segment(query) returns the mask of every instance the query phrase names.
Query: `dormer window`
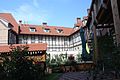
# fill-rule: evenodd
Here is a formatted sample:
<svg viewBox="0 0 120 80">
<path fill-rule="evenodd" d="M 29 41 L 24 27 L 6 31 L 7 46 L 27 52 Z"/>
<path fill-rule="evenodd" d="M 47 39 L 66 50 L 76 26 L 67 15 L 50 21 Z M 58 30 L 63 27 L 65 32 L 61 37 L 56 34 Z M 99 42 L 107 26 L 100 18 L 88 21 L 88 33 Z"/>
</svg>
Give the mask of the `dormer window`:
<svg viewBox="0 0 120 80">
<path fill-rule="evenodd" d="M 60 29 L 55 30 L 59 33 L 63 33 L 63 31 L 64 30 Z"/>
<path fill-rule="evenodd" d="M 77 30 L 79 27 L 80 26 L 77 26 L 73 28 L 75 29 L 73 30 Z"/>
<path fill-rule="evenodd" d="M 31 31 L 29 32 L 36 32 L 36 30 L 37 29 L 33 28 L 28 29 Z"/>
<path fill-rule="evenodd" d="M 79 26 L 74 26 L 73 30 L 74 29 L 75 30 L 79 29 Z"/>
<path fill-rule="evenodd" d="M 46 28 L 45 27 L 44 32 L 50 32 L 50 29 Z"/>
</svg>

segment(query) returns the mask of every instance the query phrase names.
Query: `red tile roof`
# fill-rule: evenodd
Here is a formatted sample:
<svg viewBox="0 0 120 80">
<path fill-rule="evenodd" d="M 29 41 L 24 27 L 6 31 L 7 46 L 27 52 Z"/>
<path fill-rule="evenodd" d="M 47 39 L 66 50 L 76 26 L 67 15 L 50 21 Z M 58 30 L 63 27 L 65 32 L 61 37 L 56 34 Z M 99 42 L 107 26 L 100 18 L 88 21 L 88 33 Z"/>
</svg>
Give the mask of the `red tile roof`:
<svg viewBox="0 0 120 80">
<path fill-rule="evenodd" d="M 73 30 L 73 28 L 57 27 L 58 26 L 46 26 L 36 25 L 22 24 L 20 28 L 20 34 L 33 34 L 46 35 L 50 35 L 63 36 L 69 36 Z M 30 32 L 29 28 L 30 29 L 31 28 L 35 28 L 36 30 L 36 32 Z M 63 33 L 58 33 L 56 30 L 58 29 L 62 29 L 63 31 Z M 46 28 L 50 30 L 50 32 L 44 32 L 45 27 Z"/>
<path fill-rule="evenodd" d="M 74 30 L 73 28 L 69 28 L 58 26 L 49 26 L 35 25 L 26 24 L 22 24 L 20 28 L 20 34 L 35 34 L 44 35 L 48 35 L 63 36 L 68 36 L 79 30 L 80 29 Z M 19 25 L 10 13 L 0 13 L 0 18 L 3 19 L 4 19 L 13 25 L 13 29 L 17 34 L 18 32 L 18 27 Z M 75 26 L 79 26 L 79 27 L 83 26 L 83 24 L 81 20 L 79 22 L 75 24 Z M 30 32 L 29 28 L 31 27 L 36 29 L 36 32 Z M 58 29 L 62 29 L 63 31 L 63 33 L 58 33 L 56 30 Z M 44 28 L 50 29 L 50 32 L 44 32 Z"/>
<path fill-rule="evenodd" d="M 17 34 L 18 32 L 18 26 L 19 26 L 15 19 L 14 18 L 10 13 L 0 13 L 0 18 L 5 20 L 12 24 L 13 26 L 12 30 L 13 29 Z"/>
<path fill-rule="evenodd" d="M 79 31 L 81 27 L 78 27 L 78 29 L 73 30 L 70 35 L 71 35 Z"/>
<path fill-rule="evenodd" d="M 11 46 L 15 47 L 20 46 L 25 46 L 29 47 L 28 50 L 30 51 L 34 51 L 43 50 L 41 51 L 46 50 L 47 50 L 47 44 L 45 43 L 36 43 L 32 44 L 14 44 Z M 5 46 L 0 46 L 0 53 L 6 52 L 10 52 L 10 50 L 11 52 L 10 45 L 3 45 Z"/>
</svg>

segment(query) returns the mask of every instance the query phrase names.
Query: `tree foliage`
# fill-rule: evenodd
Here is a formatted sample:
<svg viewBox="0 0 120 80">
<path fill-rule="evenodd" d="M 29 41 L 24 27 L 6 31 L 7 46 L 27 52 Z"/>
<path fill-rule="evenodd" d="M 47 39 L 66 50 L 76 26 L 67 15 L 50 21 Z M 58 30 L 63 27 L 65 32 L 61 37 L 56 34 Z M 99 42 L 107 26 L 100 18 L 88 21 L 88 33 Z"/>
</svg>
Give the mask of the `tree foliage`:
<svg viewBox="0 0 120 80">
<path fill-rule="evenodd" d="M 0 72 L 1 70 L 0 74 L 0 78 L 1 78 L 0 80 L 38 80 L 42 80 L 44 71 L 43 70 L 39 65 L 33 64 L 33 60 L 29 60 L 26 55 L 27 55 L 28 51 L 28 47 L 24 46 L 18 46 L 20 47 L 12 48 L 12 50 L 10 56 L 6 56 L 8 57 L 4 56 L 4 58 L 3 62 L 0 66 Z"/>
</svg>

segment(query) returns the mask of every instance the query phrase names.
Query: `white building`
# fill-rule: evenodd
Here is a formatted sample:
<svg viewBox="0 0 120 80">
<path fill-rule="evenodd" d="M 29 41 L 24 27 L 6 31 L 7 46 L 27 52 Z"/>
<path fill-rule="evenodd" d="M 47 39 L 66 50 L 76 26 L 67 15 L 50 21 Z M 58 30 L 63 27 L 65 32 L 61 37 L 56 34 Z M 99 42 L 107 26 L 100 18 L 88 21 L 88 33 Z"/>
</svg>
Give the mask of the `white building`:
<svg viewBox="0 0 120 80">
<path fill-rule="evenodd" d="M 77 56 L 75 55 L 80 54 L 82 53 L 82 50 L 80 34 L 79 30 L 82 25 L 83 27 L 83 24 L 80 18 L 77 18 L 77 21 L 74 27 L 75 28 L 70 28 L 58 26 L 50 26 L 46 24 L 48 23 L 44 23 L 41 25 L 34 25 L 26 24 L 22 24 L 22 21 L 20 21 L 19 25 L 14 19 L 11 14 L 7 13 L 8 14 L 4 13 L 0 13 L 0 33 L 2 33 L 5 27 L 6 28 L 8 29 L 4 32 L 6 35 L 6 36 L 7 39 L 4 39 L 8 41 L 4 42 L 4 44 L 24 44 L 41 43 L 47 43 L 47 53 L 51 55 L 51 58 L 56 56 L 53 55 L 58 54 L 58 55 L 61 54 L 67 54 L 68 57 L 71 53 L 76 58 Z M 12 27 L 9 27 L 9 25 L 5 25 L 4 22 L 7 21 L 7 23 L 11 24 Z M 0 45 L 2 45 L 2 39 L 0 39 Z M 12 30 L 11 32 L 7 32 L 10 30 Z M 0 34 L 0 37 L 4 35 Z M 10 33 L 12 36 L 11 38 Z M 12 32 L 13 34 L 11 34 Z"/>
</svg>

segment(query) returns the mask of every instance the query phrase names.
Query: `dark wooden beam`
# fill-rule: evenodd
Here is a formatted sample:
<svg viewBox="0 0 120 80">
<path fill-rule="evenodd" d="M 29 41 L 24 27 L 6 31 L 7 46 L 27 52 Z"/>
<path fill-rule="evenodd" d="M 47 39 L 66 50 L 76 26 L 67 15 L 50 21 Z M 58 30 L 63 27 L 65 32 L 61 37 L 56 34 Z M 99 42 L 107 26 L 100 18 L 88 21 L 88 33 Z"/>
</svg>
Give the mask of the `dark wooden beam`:
<svg viewBox="0 0 120 80">
<path fill-rule="evenodd" d="M 118 8 L 117 0 L 111 0 L 112 11 L 113 15 L 114 24 L 116 37 L 117 45 L 119 45 L 120 43 L 120 17 L 119 13 Z"/>
</svg>

